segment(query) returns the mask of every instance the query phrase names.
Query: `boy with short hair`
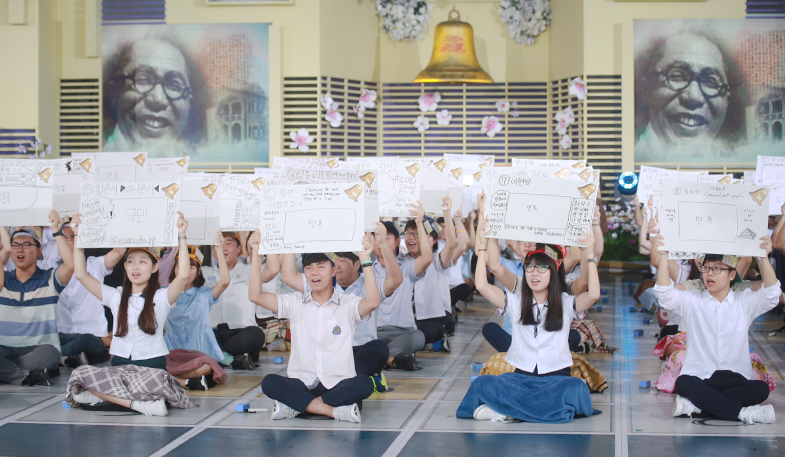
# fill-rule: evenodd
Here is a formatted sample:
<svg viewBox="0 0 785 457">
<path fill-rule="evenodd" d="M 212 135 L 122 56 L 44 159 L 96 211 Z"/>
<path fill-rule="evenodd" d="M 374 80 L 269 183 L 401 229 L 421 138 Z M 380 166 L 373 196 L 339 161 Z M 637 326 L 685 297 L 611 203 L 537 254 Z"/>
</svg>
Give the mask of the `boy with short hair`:
<svg viewBox="0 0 785 457">
<path fill-rule="evenodd" d="M 676 399 L 673 412 L 674 416 L 706 413 L 723 420 L 739 420 L 747 424 L 775 422 L 775 414 L 772 405 L 759 405 L 768 398 L 769 390 L 766 382 L 755 380 L 749 356 L 749 327 L 756 318 L 777 305 L 780 293 L 780 284 L 766 256 L 757 259 L 764 285 L 760 290 L 733 291 L 730 286 L 735 276 L 735 256 L 706 255 L 701 268 L 702 278 L 707 290 L 679 290 L 675 288 L 666 267 L 659 269 L 655 291 L 661 308 L 680 314 L 686 327 L 688 351 L 680 375 L 675 384 Z M 668 252 L 661 249 L 664 244 L 661 235 L 655 242 L 660 249 L 660 265 L 668 265 Z M 760 246 L 769 254 L 772 248 L 771 238 L 765 236 Z"/>
<path fill-rule="evenodd" d="M 339 293 L 333 286 L 335 271 L 332 261 L 324 254 L 309 254 L 303 260 L 304 276 L 311 291 L 278 295 L 262 292 L 261 261 L 258 251 L 261 235 L 257 231 L 250 240 L 252 265 L 249 297 L 251 301 L 277 314 L 277 317 L 289 319 L 292 331 L 292 348 L 286 377 L 273 374 L 265 377 L 262 383 L 263 392 L 275 401 L 271 419 L 289 419 L 306 412 L 331 417 L 340 420 L 360 423 L 360 403 L 374 391 L 373 382 L 369 376 L 356 374 L 352 347 L 356 321 L 367 320 L 379 305 L 379 293 L 370 258 L 373 248 L 367 234 L 363 241 L 364 252 L 358 253 L 364 273 L 366 297 Z"/>
</svg>

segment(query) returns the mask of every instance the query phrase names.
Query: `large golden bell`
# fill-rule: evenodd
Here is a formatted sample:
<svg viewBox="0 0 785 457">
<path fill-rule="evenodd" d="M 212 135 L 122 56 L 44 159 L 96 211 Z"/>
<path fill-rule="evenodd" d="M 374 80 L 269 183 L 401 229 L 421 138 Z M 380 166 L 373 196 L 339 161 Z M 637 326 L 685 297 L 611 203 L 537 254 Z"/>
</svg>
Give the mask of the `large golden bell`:
<svg viewBox="0 0 785 457">
<path fill-rule="evenodd" d="M 481 67 L 476 57 L 473 33 L 473 28 L 469 23 L 461 22 L 459 12 L 453 9 L 448 15 L 448 21 L 439 23 L 436 27 L 432 55 L 428 66 L 416 76 L 413 82 L 486 83 L 493 83 L 492 79 Z"/>
</svg>

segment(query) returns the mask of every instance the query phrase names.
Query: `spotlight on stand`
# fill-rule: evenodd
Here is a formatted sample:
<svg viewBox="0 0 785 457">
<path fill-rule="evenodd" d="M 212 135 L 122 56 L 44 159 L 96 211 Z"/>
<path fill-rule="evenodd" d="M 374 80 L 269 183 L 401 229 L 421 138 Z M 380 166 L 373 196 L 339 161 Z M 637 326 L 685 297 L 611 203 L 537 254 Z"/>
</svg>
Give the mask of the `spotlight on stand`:
<svg viewBox="0 0 785 457">
<path fill-rule="evenodd" d="M 621 199 L 628 200 L 637 192 L 638 182 L 639 182 L 637 174 L 633 172 L 622 172 L 616 182 L 615 191 L 617 201 Z"/>
</svg>

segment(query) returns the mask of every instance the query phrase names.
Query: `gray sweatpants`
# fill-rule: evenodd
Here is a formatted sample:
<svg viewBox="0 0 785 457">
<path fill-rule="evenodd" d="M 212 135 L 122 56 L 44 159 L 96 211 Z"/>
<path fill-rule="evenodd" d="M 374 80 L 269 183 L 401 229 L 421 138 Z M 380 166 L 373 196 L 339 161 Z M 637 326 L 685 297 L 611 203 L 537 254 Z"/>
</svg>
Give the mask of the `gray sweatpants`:
<svg viewBox="0 0 785 457">
<path fill-rule="evenodd" d="M 425 345 L 425 336 L 420 330 L 416 329 L 403 328 L 394 326 L 382 326 L 377 328 L 377 335 L 378 339 L 387 344 L 391 358 L 400 355 L 410 355 L 423 349 Z"/>
<path fill-rule="evenodd" d="M 40 346 L 16 347 L 0 346 L 0 382 L 11 384 L 21 384 L 30 371 L 39 370 L 46 368 L 52 368 L 59 365 L 60 357 L 60 352 L 55 346 L 49 345 L 38 345 Z"/>
</svg>

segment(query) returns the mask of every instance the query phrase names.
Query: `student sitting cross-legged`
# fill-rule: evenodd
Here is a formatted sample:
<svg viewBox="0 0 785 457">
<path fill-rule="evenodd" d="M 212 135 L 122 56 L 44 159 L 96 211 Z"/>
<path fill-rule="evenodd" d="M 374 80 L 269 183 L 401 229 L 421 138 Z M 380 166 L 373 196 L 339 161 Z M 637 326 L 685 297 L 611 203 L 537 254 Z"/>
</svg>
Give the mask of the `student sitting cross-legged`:
<svg viewBox="0 0 785 457">
<path fill-rule="evenodd" d="M 584 233 L 584 238 L 580 239 L 582 255 L 587 262 L 588 291 L 576 296 L 570 295 L 563 290 L 559 267 L 562 260 L 558 250 L 549 246 L 529 252 L 524 261 L 525 280 L 519 294 L 502 290 L 488 283 L 485 275 L 476 274 L 476 287 L 483 296 L 505 314 L 509 313 L 513 324 L 512 343 L 504 359 L 516 368 L 515 372 L 495 376 L 489 375 L 480 376 L 472 384 L 457 412 L 456 417 L 496 421 L 523 420 L 537 422 L 568 422 L 576 415 L 594 415 L 588 388 L 582 380 L 571 377 L 572 359 L 568 344 L 569 326 L 576 315 L 590 308 L 601 295 L 596 259 L 587 257 L 593 255 L 594 235 Z M 487 245 L 485 221 L 481 218 L 477 231 L 477 271 L 483 272 L 486 267 Z"/>
<path fill-rule="evenodd" d="M 377 310 L 373 310 L 369 320 L 356 322 L 353 346 L 355 370 L 358 375 L 373 376 L 375 390 L 381 392 L 386 390 L 384 378 L 382 371 L 387 364 L 390 354 L 387 344 L 377 338 Z M 336 252 L 335 257 L 335 270 L 336 288 L 340 294 L 351 294 L 362 298 L 366 298 L 366 284 L 360 259 L 356 254 L 349 252 Z M 307 276 L 297 272 L 294 254 L 283 255 L 282 277 L 285 283 L 297 291 L 305 293 L 312 291 Z M 395 254 L 383 243 L 382 251 L 387 257 L 391 267 L 387 275 L 376 278 L 378 292 L 383 300 L 385 290 L 393 291 L 402 283 L 402 275 L 395 259 Z M 386 228 L 381 222 L 377 222 L 375 237 L 383 239 L 387 234 Z"/>
<path fill-rule="evenodd" d="M 352 422 L 361 422 L 359 405 L 374 391 L 373 381 L 366 375 L 356 375 L 352 348 L 356 321 L 368 320 L 380 302 L 376 279 L 371 265 L 370 256 L 373 249 L 368 235 L 363 240 L 364 252 L 358 253 L 364 272 L 366 299 L 356 295 L 339 293 L 333 286 L 335 271 L 332 261 L 325 254 L 309 254 L 303 260 L 304 275 L 312 291 L 304 293 L 298 292 L 278 296 L 262 291 L 261 260 L 258 251 L 260 236 L 258 232 L 251 237 L 252 267 L 249 297 L 253 302 L 276 313 L 278 318 L 290 319 L 292 346 L 287 377 L 267 374 L 262 383 L 263 392 L 275 401 L 271 419 L 287 419 L 306 412 Z"/>
<path fill-rule="evenodd" d="M 781 291 L 779 282 L 766 256 L 757 259 L 764 287 L 759 290 L 734 291 L 729 287 L 737 272 L 728 263 L 732 260 L 707 254 L 701 267 L 702 278 L 707 290 L 679 290 L 674 287 L 666 268 L 659 268 L 655 292 L 661 308 L 678 313 L 686 328 L 688 350 L 680 374 L 675 383 L 676 399 L 674 405 L 673 416 L 703 413 L 724 420 L 741 421 L 747 424 L 775 422 L 775 413 L 772 405 L 759 405 L 769 396 L 769 388 L 764 381 L 755 380 L 749 354 L 749 327 L 756 318 L 777 305 Z M 665 243 L 660 235 L 656 241 L 662 266 L 668 264 L 668 252 L 661 250 Z M 765 236 L 760 246 L 769 254 L 772 248 L 771 238 Z"/>
<path fill-rule="evenodd" d="M 56 326 L 56 312 L 58 297 L 72 278 L 73 265 L 71 248 L 60 233 L 54 237 L 64 263 L 58 267 L 44 270 L 38 267 L 36 262 L 42 251 L 40 234 L 29 228 L 16 229 L 10 238 L 6 227 L 0 227 L 0 238 L 3 248 L 0 258 L 5 263 L 10 255 L 16 268 L 13 272 L 6 272 L 0 268 L 0 321 L 5 325 L 0 325 L 0 383 L 31 385 L 50 385 L 50 370 L 58 368 L 60 356 L 60 343 Z M 53 209 L 49 216 L 53 231 L 58 232 L 60 217 Z"/>
</svg>

